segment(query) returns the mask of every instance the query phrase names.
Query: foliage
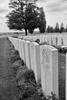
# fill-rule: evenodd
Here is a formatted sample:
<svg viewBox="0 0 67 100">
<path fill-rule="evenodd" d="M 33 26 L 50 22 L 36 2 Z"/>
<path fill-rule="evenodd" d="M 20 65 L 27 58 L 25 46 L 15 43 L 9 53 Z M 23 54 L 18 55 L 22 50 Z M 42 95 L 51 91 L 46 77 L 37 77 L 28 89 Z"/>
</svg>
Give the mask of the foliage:
<svg viewBox="0 0 67 100">
<path fill-rule="evenodd" d="M 54 31 L 53 27 L 49 26 L 47 28 L 47 32 L 49 33 L 53 33 Z"/>
<path fill-rule="evenodd" d="M 32 82 L 31 83 L 33 82 L 36 83 L 35 78 L 34 72 L 31 70 L 27 70 L 24 75 L 25 80 L 28 82 Z M 30 81 L 30 80 L 31 80 L 32 81 Z"/>
<path fill-rule="evenodd" d="M 13 63 L 18 60 L 22 60 L 21 59 L 19 55 L 18 51 L 14 51 L 16 52 L 13 52 L 13 54 L 11 53 L 10 57 L 11 55 L 11 62 Z"/>
<path fill-rule="evenodd" d="M 49 33 L 57 32 L 58 33 L 67 32 L 67 24 L 65 28 L 63 23 L 61 23 L 60 27 L 58 22 L 57 22 L 55 27 L 49 26 L 47 27 L 46 31 Z"/>
<path fill-rule="evenodd" d="M 67 24 L 65 28 L 63 23 L 61 23 L 60 27 L 58 21 L 55 26 L 56 27 L 48 26 L 47 27 L 46 32 L 49 33 L 57 32 L 58 33 L 67 32 Z"/>
<path fill-rule="evenodd" d="M 44 33 L 46 28 L 46 22 L 45 15 L 43 9 L 44 8 L 40 8 L 40 20 L 39 18 L 40 22 L 39 27 L 40 33 Z"/>
<path fill-rule="evenodd" d="M 12 66 L 15 71 L 17 71 L 20 66 L 22 66 L 22 61 L 20 60 L 16 60 L 13 64 L 13 66 Z"/>
<path fill-rule="evenodd" d="M 28 4 L 26 10 L 25 14 L 26 18 L 26 22 L 24 24 L 25 28 L 26 26 L 30 33 L 33 33 L 34 29 L 38 27 L 39 25 L 39 16 L 38 18 L 39 15 L 38 10 L 40 9 L 38 8 L 34 5 L 32 4 Z"/>
<path fill-rule="evenodd" d="M 58 100 L 58 99 L 54 93 L 52 92 L 51 91 L 51 96 L 47 96 L 47 100 Z"/>
<path fill-rule="evenodd" d="M 59 27 L 59 23 L 57 21 L 55 28 L 55 32 L 59 32 L 60 31 Z"/>
<path fill-rule="evenodd" d="M 21 72 L 21 70 L 17 72 L 19 73 L 17 73 L 18 83 L 19 95 L 21 99 L 22 100 L 32 97 L 33 98 L 33 95 L 37 93 L 36 83 L 33 71 L 26 69 L 28 70 L 24 69 L 23 71 L 23 68 Z M 35 99 L 33 99 L 33 100 L 34 100 Z"/>
<path fill-rule="evenodd" d="M 40 10 L 42 9 L 38 7 L 34 4 L 36 3 L 30 3 L 31 1 L 29 3 L 29 0 L 10 0 L 9 7 L 12 8 L 11 12 L 7 15 L 8 21 L 7 19 L 7 24 L 10 29 L 22 30 L 23 28 L 25 30 L 25 34 L 27 35 L 27 31 L 30 31 L 28 32 L 33 33 L 34 29 L 39 27 L 40 31 L 42 32 L 43 31 L 44 32 L 45 31 L 46 23 L 44 16 L 45 17 L 43 10 Z M 38 0 L 34 0 L 36 1 Z"/>
<path fill-rule="evenodd" d="M 60 32 L 60 33 L 64 32 L 64 27 L 63 23 L 61 23 Z"/>
</svg>

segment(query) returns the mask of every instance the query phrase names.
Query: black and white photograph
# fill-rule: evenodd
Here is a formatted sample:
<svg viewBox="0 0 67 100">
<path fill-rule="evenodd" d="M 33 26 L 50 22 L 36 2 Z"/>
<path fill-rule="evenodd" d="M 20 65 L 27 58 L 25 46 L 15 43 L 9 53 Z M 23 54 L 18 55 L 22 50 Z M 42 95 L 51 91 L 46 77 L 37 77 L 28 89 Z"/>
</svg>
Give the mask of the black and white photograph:
<svg viewBox="0 0 67 100">
<path fill-rule="evenodd" d="M 67 0 L 0 0 L 0 100 L 67 100 Z"/>
</svg>

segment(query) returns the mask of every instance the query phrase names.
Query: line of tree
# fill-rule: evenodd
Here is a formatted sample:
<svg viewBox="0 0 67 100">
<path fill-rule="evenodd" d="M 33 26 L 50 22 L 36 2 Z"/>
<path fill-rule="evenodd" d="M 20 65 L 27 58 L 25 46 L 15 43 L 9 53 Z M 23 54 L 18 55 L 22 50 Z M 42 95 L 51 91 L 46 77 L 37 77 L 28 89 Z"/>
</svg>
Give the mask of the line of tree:
<svg viewBox="0 0 67 100">
<path fill-rule="evenodd" d="M 63 23 L 61 23 L 60 27 L 58 22 L 57 22 L 54 28 L 52 26 L 48 26 L 46 30 L 46 32 L 50 33 L 57 32 L 62 33 L 63 32 L 67 32 L 67 24 L 65 28 Z"/>
<path fill-rule="evenodd" d="M 9 6 L 12 10 L 11 11 L 7 16 L 8 20 L 7 19 L 7 24 L 9 28 L 9 29 L 22 30 L 24 29 L 25 31 L 25 35 L 29 34 L 28 33 L 28 31 L 32 34 L 34 30 L 34 29 L 39 28 L 40 33 L 44 33 L 46 28 L 46 23 L 45 14 L 43 10 L 44 9 L 37 6 L 36 5 L 36 1 L 38 0 L 33 0 L 33 4 L 31 1 L 32 0 L 10 0 Z"/>
</svg>

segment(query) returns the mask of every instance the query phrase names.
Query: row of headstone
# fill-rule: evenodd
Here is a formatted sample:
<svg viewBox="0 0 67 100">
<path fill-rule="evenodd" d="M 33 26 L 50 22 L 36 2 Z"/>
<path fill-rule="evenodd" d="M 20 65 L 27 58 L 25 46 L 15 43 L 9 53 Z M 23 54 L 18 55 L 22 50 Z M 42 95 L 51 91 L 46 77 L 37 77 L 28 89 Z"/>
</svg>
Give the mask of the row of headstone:
<svg viewBox="0 0 67 100">
<path fill-rule="evenodd" d="M 24 36 L 23 38 L 24 40 L 35 41 L 38 39 L 40 40 L 40 43 L 46 42 L 50 45 L 56 45 L 54 46 L 61 45 L 59 46 L 63 45 L 67 45 L 67 36 L 63 35 L 38 35 L 34 36 Z"/>
<path fill-rule="evenodd" d="M 52 93 L 50 92 L 54 92 L 58 97 L 59 95 L 58 91 L 59 93 L 58 80 L 58 53 L 57 49 L 54 48 L 54 47 L 47 45 L 39 45 L 38 43 L 34 42 L 27 41 L 19 39 L 15 38 L 17 39 L 9 37 L 10 40 L 18 51 L 19 51 L 20 56 L 24 61 L 29 69 L 32 69 L 34 71 L 36 80 L 38 82 L 40 79 L 41 81 L 42 88 L 44 95 L 49 95 Z"/>
<path fill-rule="evenodd" d="M 60 60 L 60 57 L 58 57 L 59 53 L 58 55 L 58 50 L 53 47 L 49 45 L 39 45 L 39 44 L 35 42 L 31 42 L 28 40 L 23 40 L 15 38 L 9 37 L 9 39 L 13 44 L 15 47 L 15 49 L 19 51 L 20 56 L 24 61 L 29 69 L 32 69 L 34 71 L 36 80 L 38 82 L 40 79 L 41 81 L 42 88 L 44 95 L 50 95 L 52 91 L 54 93 L 59 97 L 59 93 L 61 95 L 62 92 L 62 99 L 63 97 L 62 88 L 60 93 L 59 91 L 59 87 L 60 89 L 59 82 L 59 67 L 61 67 L 61 72 L 63 72 L 64 70 L 63 70 L 65 66 L 65 72 L 66 73 L 64 77 L 65 77 L 65 85 L 66 89 L 65 91 L 66 99 L 64 100 L 67 100 L 67 76 L 66 78 L 67 74 L 67 52 L 65 55 L 65 61 L 64 59 L 65 65 L 62 61 L 62 56 Z M 58 42 L 57 40 L 57 38 L 55 36 L 51 38 L 51 40 L 49 39 L 50 37 L 48 39 L 49 43 L 54 45 L 53 43 L 55 43 L 55 46 L 60 40 L 61 41 L 62 39 L 62 45 L 63 43 L 63 42 L 62 38 L 61 40 L 60 38 Z M 66 46 L 62 46 L 62 48 L 67 48 Z M 62 79 L 61 76 L 60 79 Z M 54 39 L 55 37 L 55 41 Z M 66 41 L 67 41 L 67 40 L 64 40 Z M 66 42 L 64 42 L 65 44 Z"/>
</svg>

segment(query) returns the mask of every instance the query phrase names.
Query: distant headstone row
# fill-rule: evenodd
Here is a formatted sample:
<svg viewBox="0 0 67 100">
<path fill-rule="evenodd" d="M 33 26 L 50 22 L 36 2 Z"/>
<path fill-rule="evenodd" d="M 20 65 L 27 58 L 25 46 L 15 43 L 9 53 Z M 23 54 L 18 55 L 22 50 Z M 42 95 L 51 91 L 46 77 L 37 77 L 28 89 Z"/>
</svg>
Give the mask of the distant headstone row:
<svg viewBox="0 0 67 100">
<path fill-rule="evenodd" d="M 40 41 L 40 43 L 46 42 L 50 45 L 56 45 L 54 46 L 61 45 L 66 45 L 67 47 L 67 36 L 65 35 L 37 35 L 35 36 L 24 36 L 20 38 L 23 38 L 25 40 L 32 41 L 36 41 L 38 38 Z"/>
<path fill-rule="evenodd" d="M 23 39 L 21 39 L 9 37 L 9 39 L 12 43 L 14 45 L 15 49 L 19 51 L 20 56 L 24 61 L 29 69 L 32 69 L 34 71 L 36 80 L 38 82 L 40 79 L 41 81 L 42 88 L 44 95 L 50 95 L 52 91 L 55 95 L 56 94 L 57 97 L 59 97 L 59 77 L 58 79 L 59 74 L 58 67 L 59 63 L 58 56 L 58 50 L 52 46 L 51 45 L 58 45 L 56 44 L 61 45 L 63 45 L 62 40 L 63 42 L 63 38 L 59 36 L 59 40 L 58 37 L 54 36 L 55 37 L 51 36 L 52 37 L 48 36 L 44 36 L 46 37 L 42 36 L 38 37 L 34 36 L 33 37 L 27 36 L 29 37 L 23 37 Z M 44 44 L 38 44 L 37 42 L 33 42 L 37 39 L 40 39 L 40 43 L 45 42 L 49 43 L 47 44 L 48 45 Z M 66 59 L 65 60 L 65 65 L 64 65 L 66 68 L 66 75 L 67 73 L 67 54 L 65 54 Z M 67 76 L 66 78 L 66 85 L 67 83 Z M 67 87 L 66 89 L 66 94 L 67 92 Z M 48 44 L 49 44 L 50 44 L 49 46 Z"/>
</svg>

